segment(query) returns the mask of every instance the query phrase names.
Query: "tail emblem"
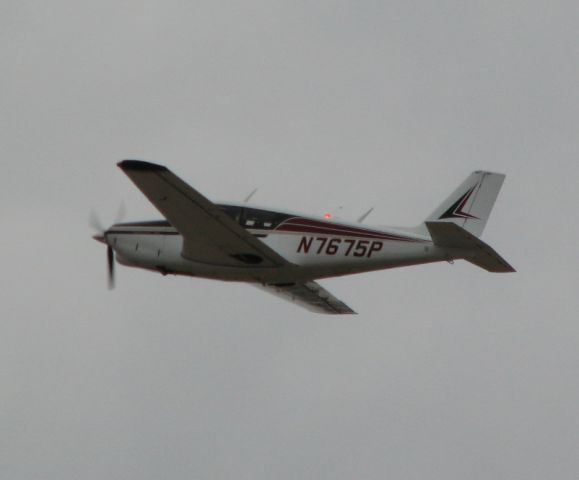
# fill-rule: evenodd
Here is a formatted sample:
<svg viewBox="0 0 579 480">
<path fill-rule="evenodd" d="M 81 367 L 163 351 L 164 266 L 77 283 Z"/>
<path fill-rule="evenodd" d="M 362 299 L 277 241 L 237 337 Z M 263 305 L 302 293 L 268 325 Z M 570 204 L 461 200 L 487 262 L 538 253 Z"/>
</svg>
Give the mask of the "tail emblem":
<svg viewBox="0 0 579 480">
<path fill-rule="evenodd" d="M 477 185 L 475 185 L 464 194 L 447 210 L 438 218 L 441 219 L 451 218 L 474 219 L 479 219 L 478 217 L 471 215 L 463 210 L 468 201 L 476 188 Z"/>
</svg>

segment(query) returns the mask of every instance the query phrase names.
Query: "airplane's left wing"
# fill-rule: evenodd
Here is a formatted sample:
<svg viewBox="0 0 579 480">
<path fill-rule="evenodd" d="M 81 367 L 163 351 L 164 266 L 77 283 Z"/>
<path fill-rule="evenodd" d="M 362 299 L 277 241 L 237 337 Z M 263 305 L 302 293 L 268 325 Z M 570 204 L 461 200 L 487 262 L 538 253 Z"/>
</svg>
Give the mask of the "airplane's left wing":
<svg viewBox="0 0 579 480">
<path fill-rule="evenodd" d="M 220 265 L 235 266 L 276 267 L 288 265 L 286 260 L 258 239 L 253 236 L 209 200 L 163 166 L 147 162 L 134 160 L 125 160 L 117 164 L 183 237 L 182 256 L 188 259 Z"/>
<path fill-rule="evenodd" d="M 282 284 L 278 284 L 256 285 L 259 287 L 281 298 L 294 302 L 307 309 L 316 313 L 337 314 L 356 314 L 353 310 L 334 296 L 315 281 L 308 281 L 306 282 L 301 282 Z"/>
</svg>

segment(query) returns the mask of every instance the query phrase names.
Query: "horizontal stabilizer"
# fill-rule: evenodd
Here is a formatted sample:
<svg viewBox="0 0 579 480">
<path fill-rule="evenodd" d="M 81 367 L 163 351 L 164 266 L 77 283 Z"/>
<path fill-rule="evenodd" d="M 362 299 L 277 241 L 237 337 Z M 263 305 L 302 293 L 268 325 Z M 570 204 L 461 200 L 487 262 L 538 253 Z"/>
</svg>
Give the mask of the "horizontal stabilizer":
<svg viewBox="0 0 579 480">
<path fill-rule="evenodd" d="M 500 273 L 515 272 L 515 269 L 504 260 L 494 249 L 484 242 L 455 223 L 447 222 L 425 222 L 434 244 L 441 247 L 454 248 L 464 250 L 461 254 L 462 258 L 479 267 L 491 272 Z"/>
</svg>

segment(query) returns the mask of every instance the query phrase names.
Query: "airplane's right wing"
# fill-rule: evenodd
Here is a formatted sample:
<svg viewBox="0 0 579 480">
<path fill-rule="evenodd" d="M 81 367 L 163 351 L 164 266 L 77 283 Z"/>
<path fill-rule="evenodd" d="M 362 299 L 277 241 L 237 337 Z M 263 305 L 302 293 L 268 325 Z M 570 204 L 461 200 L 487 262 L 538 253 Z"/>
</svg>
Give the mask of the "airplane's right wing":
<svg viewBox="0 0 579 480">
<path fill-rule="evenodd" d="M 353 310 L 344 303 L 338 299 L 316 282 L 312 281 L 301 282 L 282 284 L 255 285 L 285 300 L 291 301 L 313 312 L 331 314 L 356 314 Z"/>
</svg>

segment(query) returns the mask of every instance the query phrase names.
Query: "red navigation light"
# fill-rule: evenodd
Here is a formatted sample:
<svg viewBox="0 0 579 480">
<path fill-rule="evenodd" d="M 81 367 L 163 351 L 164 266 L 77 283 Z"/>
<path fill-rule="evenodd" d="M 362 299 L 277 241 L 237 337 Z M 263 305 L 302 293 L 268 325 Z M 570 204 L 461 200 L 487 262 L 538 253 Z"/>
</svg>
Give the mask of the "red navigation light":
<svg viewBox="0 0 579 480">
<path fill-rule="evenodd" d="M 327 219 L 331 219 L 332 215 L 332 214 L 328 212 L 329 213 L 325 213 L 324 216 Z"/>
</svg>

